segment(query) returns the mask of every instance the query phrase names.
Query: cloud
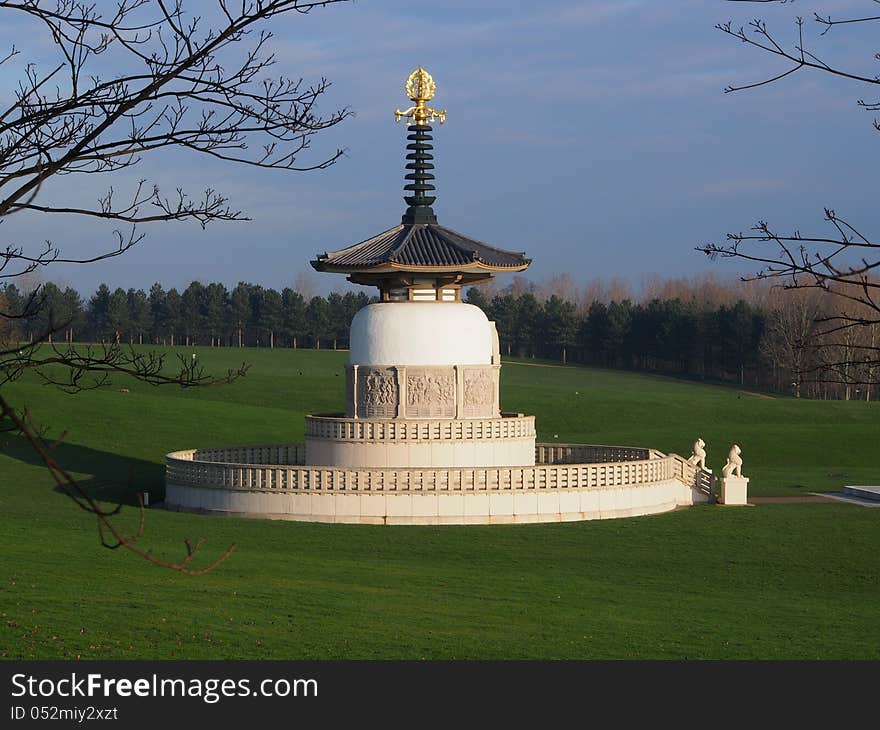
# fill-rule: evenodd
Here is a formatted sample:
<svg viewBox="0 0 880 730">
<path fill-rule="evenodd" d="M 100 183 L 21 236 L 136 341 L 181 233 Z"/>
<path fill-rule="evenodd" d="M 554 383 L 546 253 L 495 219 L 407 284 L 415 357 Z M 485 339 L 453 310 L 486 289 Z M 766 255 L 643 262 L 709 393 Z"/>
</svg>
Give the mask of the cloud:
<svg viewBox="0 0 880 730">
<path fill-rule="evenodd" d="M 782 83 L 730 96 L 721 92 L 727 84 L 760 79 L 777 68 L 772 59 L 724 36 L 712 27 L 729 14 L 753 16 L 730 3 L 696 0 L 620 0 L 529 2 L 522 0 L 447 0 L 435 3 L 387 0 L 334 5 L 303 16 L 280 16 L 271 23 L 276 64 L 270 72 L 312 81 L 325 76 L 334 84 L 319 105 L 323 112 L 350 105 L 358 116 L 314 137 L 313 161 L 341 146 L 351 153 L 328 171 L 305 173 L 256 171 L 191 155 L 152 156 L 142 167 L 114 180 L 120 200 L 141 175 L 171 190 L 179 184 L 194 196 L 210 185 L 255 219 L 252 223 L 209 226 L 156 225 L 140 250 L 100 266 L 82 267 L 68 277 L 88 289 L 102 277 L 113 284 L 145 286 L 158 277 L 170 285 L 195 278 L 248 279 L 274 287 L 282 284 L 316 252 L 358 241 L 399 221 L 405 130 L 393 124 L 392 110 L 405 104 L 402 83 L 414 65 L 425 64 L 438 82 L 436 103 L 450 110 L 447 126 L 437 130 L 438 212 L 451 226 L 463 218 L 465 231 L 517 249 L 541 247 L 539 267 L 573 266 L 588 269 L 601 257 L 610 272 L 627 269 L 634 260 L 657 268 L 686 266 L 694 242 L 723 233 L 726 217 L 749 216 L 760 197 L 797 216 L 807 195 L 834 190 L 843 199 L 859 201 L 853 216 L 872 217 L 871 185 L 874 165 L 858 146 L 871 134 L 869 118 L 856 111 L 857 85 L 830 82 L 821 73 L 796 74 Z M 0 234 L 35 243 L 50 236 L 82 249 L 106 244 L 110 228 L 97 222 L 12 218 L 0 228 Z M 110 181 L 100 175 L 78 181 L 69 177 L 41 192 L 61 199 L 94 201 Z M 863 59 L 870 43 L 847 47 L 850 32 L 824 36 L 819 46 L 839 59 Z M 584 219 L 614 221 L 590 234 L 587 244 L 563 250 Z M 788 42 L 795 9 L 771 4 L 765 9 Z M 44 36 L 17 34 L 0 9 L 0 52 L 11 39 L 45 44 Z M 0 98 L 18 76 L 0 66 Z M 93 68 L 106 75 L 115 69 L 102 57 Z M 184 0 L 193 12 L 212 3 Z M 659 240 L 663 258 L 649 259 Z"/>
</svg>

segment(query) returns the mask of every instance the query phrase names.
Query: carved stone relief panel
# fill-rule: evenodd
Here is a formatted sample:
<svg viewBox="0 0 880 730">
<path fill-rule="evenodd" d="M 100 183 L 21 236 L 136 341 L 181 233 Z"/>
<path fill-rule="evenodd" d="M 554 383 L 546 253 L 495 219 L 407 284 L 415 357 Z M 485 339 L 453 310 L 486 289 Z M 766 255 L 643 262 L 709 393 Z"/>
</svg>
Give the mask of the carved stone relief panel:
<svg viewBox="0 0 880 730">
<path fill-rule="evenodd" d="M 406 417 L 455 417 L 455 380 L 453 368 L 415 368 L 411 367 L 406 369 Z"/>
<path fill-rule="evenodd" d="M 464 369 L 463 376 L 463 416 L 471 418 L 476 417 L 487 417 L 495 415 L 493 412 L 496 401 L 496 382 L 493 369 L 489 368 Z"/>
<path fill-rule="evenodd" d="M 357 374 L 357 409 L 359 417 L 370 418 L 396 418 L 399 399 L 398 388 L 394 371 L 389 368 L 381 368 L 359 367 Z"/>
</svg>

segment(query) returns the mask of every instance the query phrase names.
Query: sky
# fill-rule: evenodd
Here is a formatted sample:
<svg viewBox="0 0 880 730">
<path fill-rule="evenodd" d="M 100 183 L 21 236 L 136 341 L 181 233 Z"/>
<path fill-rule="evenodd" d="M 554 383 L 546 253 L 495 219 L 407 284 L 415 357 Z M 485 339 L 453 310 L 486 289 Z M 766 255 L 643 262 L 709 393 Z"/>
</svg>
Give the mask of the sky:
<svg viewBox="0 0 880 730">
<path fill-rule="evenodd" d="M 739 3 L 716 0 L 472 1 L 358 0 L 271 21 L 274 74 L 333 82 L 319 109 L 351 108 L 354 116 L 313 138 L 311 150 L 299 162 L 317 161 L 341 147 L 346 154 L 327 171 L 299 172 L 246 169 L 183 152 L 146 159 L 140 167 L 114 177 L 60 178 L 40 193 L 56 204 L 94 201 L 111 183 L 120 199 L 142 177 L 170 192 L 179 186 L 196 195 L 208 186 L 226 195 L 252 221 L 214 224 L 164 223 L 142 227 L 146 239 L 119 258 L 83 266 L 55 265 L 40 275 L 90 294 L 100 284 L 148 289 L 154 281 L 181 288 L 191 281 L 250 282 L 280 289 L 292 285 L 316 254 L 350 245 L 398 224 L 402 210 L 405 126 L 394 124 L 393 110 L 408 105 L 402 86 L 413 67 L 423 65 L 438 85 L 433 105 L 448 109 L 447 123 L 434 125 L 437 201 L 434 206 L 440 223 L 498 247 L 527 253 L 534 261 L 527 274 L 538 281 L 565 271 L 578 282 L 618 276 L 636 286 L 648 277 L 685 277 L 710 271 L 724 277 L 753 272 L 736 261 L 710 261 L 694 248 L 765 219 L 782 231 L 826 232 L 822 209 L 829 206 L 863 230 L 878 231 L 875 152 L 880 141 L 869 114 L 855 105 L 865 94 L 864 85 L 805 70 L 772 85 L 725 95 L 726 85 L 754 82 L 785 70 L 787 66 L 721 33 L 714 24 L 729 20 L 740 26 L 759 16 L 790 46 L 796 41 L 795 14 L 805 16 L 808 44 L 839 65 L 874 74 L 878 65 L 867 29 L 850 25 L 820 37 L 813 10 L 842 17 L 873 9 L 870 0 L 800 0 L 782 5 Z M 86 255 L 112 243 L 113 225 L 75 217 L 18 215 L 2 221 L 0 244 L 33 247 L 51 239 L 68 255 Z M 37 30 L 0 9 L 0 53 L 14 41 L 23 53 L 0 69 L 0 100 L 7 98 L 26 61 L 49 65 L 51 47 Z M 342 275 L 312 275 L 318 292 L 345 286 Z M 96 58 L 95 75 L 113 75 L 112 59 Z M 196 15 L 210 4 L 205 0 L 185 0 L 184 6 Z"/>
</svg>

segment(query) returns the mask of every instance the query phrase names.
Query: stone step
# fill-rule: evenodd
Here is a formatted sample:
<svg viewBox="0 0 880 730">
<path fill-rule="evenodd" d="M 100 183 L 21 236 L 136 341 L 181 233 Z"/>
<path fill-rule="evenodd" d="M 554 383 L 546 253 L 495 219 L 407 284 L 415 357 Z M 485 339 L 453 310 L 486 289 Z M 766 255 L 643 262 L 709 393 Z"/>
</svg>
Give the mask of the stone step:
<svg viewBox="0 0 880 730">
<path fill-rule="evenodd" d="M 847 495 L 873 501 L 880 501 L 880 486 L 844 486 L 844 493 Z"/>
</svg>

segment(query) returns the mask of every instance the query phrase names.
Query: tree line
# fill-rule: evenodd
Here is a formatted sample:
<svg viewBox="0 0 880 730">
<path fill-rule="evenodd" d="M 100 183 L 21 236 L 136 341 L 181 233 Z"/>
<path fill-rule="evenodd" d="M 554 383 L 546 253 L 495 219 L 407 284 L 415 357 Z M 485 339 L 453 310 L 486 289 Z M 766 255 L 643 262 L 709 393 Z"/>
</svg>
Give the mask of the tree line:
<svg viewBox="0 0 880 730">
<path fill-rule="evenodd" d="M 619 282 L 611 287 L 600 287 L 595 281 L 580 289 L 565 274 L 542 285 L 533 285 L 521 278 L 504 288 L 476 287 L 468 290 L 467 300 L 483 309 L 496 324 L 503 354 L 581 363 L 603 367 L 658 372 L 702 380 L 729 382 L 764 390 L 814 398 L 870 400 L 876 396 L 880 370 L 875 354 L 880 344 L 880 322 L 854 327 L 845 323 L 860 315 L 858 301 L 842 303 L 812 288 L 787 290 L 764 282 L 721 282 L 710 276 L 684 280 L 653 280 L 644 285 L 641 300 L 631 299 Z M 554 289 L 567 293 L 567 298 L 554 293 Z"/>
<path fill-rule="evenodd" d="M 481 307 L 496 324 L 504 355 L 558 360 L 563 363 L 576 362 L 605 367 L 667 372 L 693 377 L 728 380 L 754 385 L 759 383 L 760 342 L 766 326 L 766 313 L 743 300 L 715 307 L 703 306 L 676 298 L 634 302 L 628 299 L 606 302 L 595 300 L 584 308 L 555 294 L 542 301 L 531 292 L 500 292 L 489 298 L 475 287 L 467 293 L 468 302 Z"/>
<path fill-rule="evenodd" d="M 363 292 L 332 293 L 308 298 L 288 286 L 280 291 L 240 281 L 230 292 L 223 284 L 192 282 L 181 293 L 174 287 L 167 290 L 159 283 L 153 284 L 148 293 L 141 289 L 113 289 L 102 283 L 86 302 L 75 289 L 47 282 L 39 286 L 40 306 L 29 305 L 30 292 L 22 292 L 12 283 L 0 288 L 7 310 L 24 314 L 8 321 L 6 339 L 93 342 L 165 345 L 251 347 L 287 347 L 334 348 L 347 346 L 349 325 L 354 314 L 372 300 Z"/>
<path fill-rule="evenodd" d="M 880 326 L 841 329 L 833 325 L 842 312 L 829 308 L 834 301 L 812 290 L 785 291 L 760 284 L 722 283 L 708 276 L 688 280 L 656 280 L 643 285 L 641 298 L 632 297 L 621 283 L 604 287 L 594 282 L 580 289 L 565 275 L 539 284 L 518 277 L 502 289 L 495 285 L 468 288 L 465 300 L 480 307 L 496 323 L 503 355 L 556 360 L 612 368 L 665 373 L 694 379 L 730 382 L 749 387 L 808 397 L 872 400 L 880 370 L 875 360 L 863 354 L 880 345 Z M 290 287 L 278 290 L 240 281 L 231 291 L 221 284 L 193 282 L 181 292 L 156 283 L 148 291 L 100 286 L 86 302 L 75 289 L 44 282 L 39 288 L 40 306 L 28 306 L 29 295 L 9 283 L 0 288 L 6 309 L 23 315 L 0 323 L 0 340 L 88 342 L 230 347 L 347 348 L 351 319 L 360 308 L 376 300 L 361 291 L 307 297 Z"/>
</svg>

